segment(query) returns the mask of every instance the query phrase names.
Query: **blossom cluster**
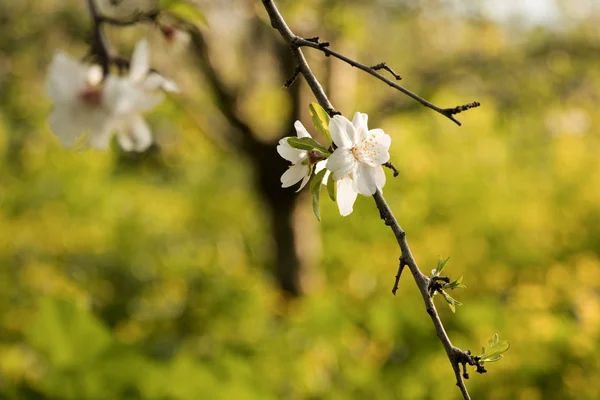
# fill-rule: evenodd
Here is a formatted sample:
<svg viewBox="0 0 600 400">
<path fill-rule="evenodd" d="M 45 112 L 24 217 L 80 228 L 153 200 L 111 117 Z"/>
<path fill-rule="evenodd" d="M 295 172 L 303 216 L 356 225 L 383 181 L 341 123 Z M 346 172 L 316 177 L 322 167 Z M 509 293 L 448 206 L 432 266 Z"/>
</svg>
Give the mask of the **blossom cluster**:
<svg viewBox="0 0 600 400">
<path fill-rule="evenodd" d="M 368 129 L 368 115 L 357 111 L 352 121 L 341 115 L 336 115 L 330 119 L 317 104 L 311 104 L 311 111 L 317 127 L 330 141 L 329 150 L 314 140 L 300 121 L 296 121 L 297 138 L 289 137 L 281 139 L 277 148 L 278 153 L 293 165 L 281 176 L 282 187 L 289 187 L 301 181 L 300 190 L 306 185 L 312 176 L 327 186 L 331 198 L 336 201 L 341 215 L 346 216 L 352 213 L 354 203 L 358 195 L 372 196 L 385 185 L 386 178 L 382 165 L 389 161 L 390 136 L 380 129 Z M 311 191 L 318 202 L 319 185 L 311 185 Z M 315 213 L 319 216 L 316 208 Z"/>
<path fill-rule="evenodd" d="M 175 83 L 150 70 L 150 53 L 147 41 L 143 40 L 136 45 L 130 62 L 128 75 L 124 76 L 109 74 L 104 75 L 101 67 L 97 65 L 86 65 L 61 52 L 55 54 L 49 69 L 47 81 L 47 94 L 54 104 L 54 108 L 49 118 L 49 125 L 62 144 L 68 147 L 73 146 L 80 136 L 86 134 L 87 142 L 91 147 L 101 150 L 107 148 L 113 133 L 116 133 L 119 144 L 126 151 L 144 151 L 152 144 L 152 133 L 142 114 L 157 106 L 165 98 L 160 91 L 177 92 L 178 88 Z"/>
</svg>

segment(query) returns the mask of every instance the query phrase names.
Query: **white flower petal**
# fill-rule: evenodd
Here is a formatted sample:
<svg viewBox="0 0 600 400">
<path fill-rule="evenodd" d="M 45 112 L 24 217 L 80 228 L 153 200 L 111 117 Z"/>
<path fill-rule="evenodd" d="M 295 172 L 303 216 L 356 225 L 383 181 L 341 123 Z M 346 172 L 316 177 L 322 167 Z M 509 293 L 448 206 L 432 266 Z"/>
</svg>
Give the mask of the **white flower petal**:
<svg viewBox="0 0 600 400">
<path fill-rule="evenodd" d="M 71 104 L 77 101 L 80 93 L 87 85 L 87 78 L 88 70 L 86 66 L 73 59 L 62 52 L 58 52 L 54 56 L 49 68 L 46 84 L 46 91 L 48 96 L 54 103 L 65 104 Z"/>
<path fill-rule="evenodd" d="M 297 192 L 301 191 L 305 186 L 308 182 L 310 180 L 311 174 L 310 167 L 306 175 L 302 180 L 302 182 L 300 186 L 296 191 Z"/>
<path fill-rule="evenodd" d="M 315 173 L 317 173 L 326 168 L 326 166 L 327 160 L 323 160 L 318 162 L 315 164 Z"/>
<path fill-rule="evenodd" d="M 178 85 L 173 81 L 165 78 L 161 87 L 165 92 L 175 93 L 179 93 L 180 89 Z"/>
<path fill-rule="evenodd" d="M 389 161 L 390 156 L 389 149 L 391 142 L 391 138 L 380 129 L 374 129 L 369 131 L 367 137 L 359 143 L 356 150 L 361 161 L 373 167 L 383 164 Z"/>
<path fill-rule="evenodd" d="M 277 150 L 280 156 L 286 160 L 292 162 L 290 163 L 296 164 L 300 162 L 306 157 L 306 151 L 300 150 L 292 147 L 288 144 L 287 139 L 289 138 L 284 138 L 279 141 L 279 145 L 277 146 Z"/>
<path fill-rule="evenodd" d="M 90 145 L 97 149 L 105 149 L 109 144 L 112 131 L 116 129 L 119 133 L 119 141 L 124 149 L 129 150 L 142 151 L 148 148 L 152 142 L 152 136 L 149 127 L 140 114 L 149 110 L 159 104 L 164 99 L 161 93 L 152 93 L 160 87 L 165 90 L 177 90 L 176 85 L 158 74 L 149 74 L 149 54 L 148 43 L 144 40 L 137 44 L 132 57 L 129 76 L 125 77 L 110 75 L 102 83 L 102 69 L 97 66 L 86 66 L 60 52 L 55 55 L 49 69 L 47 81 L 47 90 L 49 97 L 53 100 L 55 108 L 49 120 L 50 127 L 65 146 L 72 146 L 82 133 L 88 133 Z"/>
<path fill-rule="evenodd" d="M 303 125 L 298 119 L 296 122 L 295 120 L 294 126 L 296 130 L 297 134 L 297 137 L 302 138 L 306 137 L 310 138 L 312 137 Z"/>
<path fill-rule="evenodd" d="M 369 136 L 373 136 L 376 147 L 381 154 L 380 158 L 373 160 L 378 163 L 382 164 L 389 161 L 389 150 L 391 143 L 391 137 L 387 134 L 381 129 L 374 129 L 369 131 Z M 385 161 L 381 160 L 385 159 Z"/>
<path fill-rule="evenodd" d="M 355 158 L 350 149 L 344 148 L 337 148 L 334 152 L 328 159 L 326 165 L 327 169 L 333 173 L 333 179 L 336 180 L 340 179 L 353 171 L 357 163 Z"/>
<path fill-rule="evenodd" d="M 284 173 L 281 177 L 281 182 L 283 188 L 289 187 L 297 183 L 303 179 L 307 174 L 308 176 L 309 169 L 308 165 L 305 165 L 300 163 L 294 165 L 286 171 Z"/>
<path fill-rule="evenodd" d="M 315 174 L 319 173 L 319 172 L 325 168 L 326 168 L 327 160 L 322 160 L 315 164 Z M 328 170 L 323 177 L 322 182 L 322 184 L 326 185 L 329 177 L 330 175 L 330 171 Z"/>
<path fill-rule="evenodd" d="M 106 126 L 111 122 L 109 116 L 104 110 L 94 107 L 88 107 L 87 105 L 76 102 L 72 104 L 56 104 L 53 111 L 49 117 L 49 125 L 53 132 L 65 147 L 71 147 L 82 134 L 86 133 L 91 137 L 105 130 Z"/>
<path fill-rule="evenodd" d="M 346 216 L 352 213 L 353 209 L 353 205 L 357 197 L 358 193 L 354 190 L 353 186 L 352 181 L 348 176 L 337 181 L 337 197 L 336 199 L 341 216 Z"/>
<path fill-rule="evenodd" d="M 129 152 L 133 151 L 135 146 L 135 144 L 131 136 L 129 135 L 125 132 L 120 132 L 117 136 L 118 141 L 120 146 L 124 151 Z"/>
<path fill-rule="evenodd" d="M 89 142 L 91 147 L 97 150 L 106 150 L 108 147 L 110 142 L 111 134 L 113 130 L 113 125 L 107 124 L 102 130 L 89 133 Z"/>
<path fill-rule="evenodd" d="M 104 90 L 105 105 L 110 110 L 112 114 L 121 117 L 132 114 L 138 114 L 142 112 L 148 111 L 158 105 L 165 97 L 161 94 L 151 94 L 144 90 L 129 79 L 119 77 L 109 76 L 106 80 Z"/>
<path fill-rule="evenodd" d="M 338 148 L 351 148 L 353 145 L 353 140 L 356 136 L 356 132 L 354 127 L 350 121 L 346 118 L 340 115 L 336 115 L 330 119 L 329 127 L 332 138 L 334 142 Z"/>
<path fill-rule="evenodd" d="M 103 93 L 104 97 L 104 101 L 111 114 L 120 116 L 128 114 L 135 110 L 135 88 L 127 79 L 119 77 L 110 74 L 105 81 Z"/>
<path fill-rule="evenodd" d="M 357 133 L 357 137 L 355 141 L 352 142 L 356 143 L 359 140 L 366 138 L 369 131 L 368 128 L 368 115 L 364 113 L 356 112 L 353 119 L 352 123 L 355 128 Z"/>
<path fill-rule="evenodd" d="M 51 114 L 48 121 L 51 129 L 64 147 L 72 147 L 77 139 L 83 132 L 84 128 L 78 124 L 74 123 L 72 116 L 65 108 L 56 108 Z"/>
<path fill-rule="evenodd" d="M 373 167 L 373 175 L 376 187 L 380 190 L 383 188 L 386 182 L 386 176 L 384 170 L 382 166 L 376 166 L 378 167 Z"/>
<path fill-rule="evenodd" d="M 129 79 L 135 82 L 141 83 L 144 78 L 148 74 L 150 66 L 149 61 L 149 49 L 148 42 L 144 39 L 139 41 L 136 45 L 132 55 L 131 60 L 129 75 Z"/>
<path fill-rule="evenodd" d="M 142 85 L 141 85 L 145 90 L 152 91 L 160 89 L 166 79 L 161 75 L 155 72 L 150 72 L 145 78 L 143 81 Z"/>
<path fill-rule="evenodd" d="M 130 121 L 128 125 L 124 125 L 125 129 L 120 129 L 118 133 L 118 139 L 121 147 L 126 151 L 144 152 L 152 143 L 152 135 L 149 127 L 145 120 L 139 115 L 137 115 Z"/>
<path fill-rule="evenodd" d="M 160 104 L 164 99 L 164 95 L 160 93 L 151 95 L 146 93 L 141 92 L 137 95 L 141 96 L 138 99 L 136 109 L 140 112 L 145 112 L 150 110 L 154 108 Z"/>
<path fill-rule="evenodd" d="M 374 194 L 377 188 L 375 181 L 375 173 L 374 168 L 367 165 L 363 163 L 358 163 L 358 165 L 354 172 L 352 178 L 354 183 L 354 187 L 357 192 L 361 194 L 366 196 L 370 196 Z"/>
<path fill-rule="evenodd" d="M 369 135 L 373 136 L 375 141 L 380 145 L 388 150 L 391 144 L 391 137 L 385 133 L 382 129 L 376 128 L 378 129 L 373 129 L 369 131 Z"/>
<path fill-rule="evenodd" d="M 167 92 L 179 92 L 179 88 L 176 83 L 172 81 L 167 79 L 160 74 L 155 72 L 150 72 L 144 80 L 141 86 L 144 90 L 149 91 L 153 91 L 161 89 Z"/>
</svg>

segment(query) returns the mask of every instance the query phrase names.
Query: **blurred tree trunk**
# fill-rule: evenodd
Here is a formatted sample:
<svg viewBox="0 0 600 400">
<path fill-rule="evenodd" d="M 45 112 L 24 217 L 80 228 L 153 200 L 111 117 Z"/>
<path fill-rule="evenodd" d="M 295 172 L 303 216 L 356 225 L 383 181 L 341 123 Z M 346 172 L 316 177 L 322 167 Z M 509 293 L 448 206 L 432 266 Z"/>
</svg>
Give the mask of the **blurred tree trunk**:
<svg viewBox="0 0 600 400">
<path fill-rule="evenodd" d="M 293 126 L 294 121 L 301 119 L 301 86 L 297 83 L 287 90 L 291 99 L 292 109 L 287 118 L 286 129 L 276 141 L 264 142 L 238 112 L 236 93 L 222 79 L 211 62 L 207 43 L 201 32 L 193 28 L 190 30 L 192 46 L 202 73 L 213 91 L 218 108 L 229 123 L 232 132 L 230 140 L 237 150 L 246 155 L 253 167 L 257 189 L 265 202 L 269 215 L 273 247 L 272 270 L 279 287 L 286 294 L 293 297 L 303 294 L 302 277 L 306 270 L 306 261 L 311 258 L 301 257 L 301 249 L 308 247 L 302 245 L 296 224 L 299 219 L 294 214 L 298 209 L 298 195 L 292 188 L 286 189 L 281 188 L 280 176 L 289 167 L 289 162 L 280 157 L 276 149 L 280 138 L 297 135 Z M 252 35 L 257 49 L 273 48 L 279 61 L 279 75 L 284 76 L 282 83 L 292 74 L 295 68 L 287 46 L 282 43 L 265 43 L 261 35 Z M 262 22 L 256 19 L 257 29 L 263 29 Z M 310 236 L 318 235 L 318 229 L 312 229 Z"/>
<path fill-rule="evenodd" d="M 274 245 L 274 256 L 272 261 L 274 274 L 279 286 L 284 292 L 293 296 L 297 296 L 302 294 L 301 276 L 304 270 L 304 266 L 299 255 L 298 243 L 300 239 L 295 234 L 293 214 L 298 200 L 298 195 L 294 190 L 281 188 L 280 178 L 281 174 L 287 167 L 287 162 L 280 157 L 276 150 L 276 145 L 265 145 L 262 156 L 253 159 L 254 169 L 258 183 L 258 189 L 267 206 L 270 218 L 272 241 Z"/>
</svg>

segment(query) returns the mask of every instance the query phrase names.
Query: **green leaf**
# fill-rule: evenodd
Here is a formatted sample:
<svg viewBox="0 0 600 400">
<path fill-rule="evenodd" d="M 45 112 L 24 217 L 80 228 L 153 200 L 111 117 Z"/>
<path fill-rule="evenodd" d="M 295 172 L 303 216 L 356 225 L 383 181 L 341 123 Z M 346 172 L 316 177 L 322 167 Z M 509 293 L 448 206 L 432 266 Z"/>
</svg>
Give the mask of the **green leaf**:
<svg viewBox="0 0 600 400">
<path fill-rule="evenodd" d="M 207 20 L 204 14 L 194 5 L 186 0 L 159 0 L 159 9 L 196 26 L 207 26 Z"/>
<path fill-rule="evenodd" d="M 315 151 L 325 157 L 329 157 L 330 153 L 325 147 L 313 139 L 309 137 L 298 138 L 296 137 L 290 137 L 286 140 L 291 147 L 301 150 L 310 151 Z"/>
<path fill-rule="evenodd" d="M 462 305 L 462 303 L 454 299 L 450 296 L 444 291 L 442 289 L 441 293 L 444 297 L 448 304 L 451 310 L 455 313 L 456 311 L 456 306 L 458 306 Z"/>
<path fill-rule="evenodd" d="M 432 270 L 432 275 L 435 276 L 439 276 L 447 263 L 449 261 L 450 257 L 443 259 L 441 257 L 438 259 L 438 263 L 436 269 Z"/>
<path fill-rule="evenodd" d="M 327 188 L 330 199 L 335 202 L 337 197 L 337 188 L 336 181 L 334 181 L 332 175 L 330 175 L 328 180 L 327 183 Z"/>
<path fill-rule="evenodd" d="M 318 221 L 321 221 L 319 205 L 320 199 L 320 191 L 323 178 L 327 171 L 328 170 L 324 169 L 314 175 L 310 184 L 310 190 L 312 194 L 313 211 Z"/>
<path fill-rule="evenodd" d="M 459 288 L 466 288 L 466 285 L 462 284 L 463 278 L 462 274 L 459 278 L 452 282 L 448 283 L 446 283 L 443 287 L 443 289 L 449 289 L 453 290 Z"/>
<path fill-rule="evenodd" d="M 329 124 L 330 118 L 326 111 L 317 103 L 314 102 L 309 105 L 309 110 L 312 117 L 312 120 L 315 127 L 322 135 L 326 137 L 330 144 L 333 142 L 329 128 Z"/>
<path fill-rule="evenodd" d="M 489 340 L 487 350 L 486 348 L 482 349 L 482 353 L 479 357 L 481 358 L 481 363 L 488 362 L 494 362 L 499 360 L 503 357 L 503 353 L 504 353 L 510 349 L 510 342 L 507 340 L 499 341 L 499 336 L 497 333 Z"/>
</svg>

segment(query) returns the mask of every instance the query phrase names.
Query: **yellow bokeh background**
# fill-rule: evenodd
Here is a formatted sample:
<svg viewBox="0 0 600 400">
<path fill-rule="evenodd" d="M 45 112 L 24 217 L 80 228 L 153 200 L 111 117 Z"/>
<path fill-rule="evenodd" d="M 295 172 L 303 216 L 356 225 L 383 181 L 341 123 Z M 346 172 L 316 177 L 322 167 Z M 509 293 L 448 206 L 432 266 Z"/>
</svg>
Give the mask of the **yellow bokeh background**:
<svg viewBox="0 0 600 400">
<path fill-rule="evenodd" d="M 152 26 L 109 30 L 114 46 L 127 55 L 140 37 L 150 37 L 154 63 L 185 89 L 147 116 L 161 150 L 135 156 L 122 153 L 115 143 L 108 152 L 97 152 L 80 143 L 73 149 L 63 149 L 46 124 L 51 105 L 44 93 L 45 72 L 55 50 L 83 58 L 90 24 L 83 1 L 0 0 L 0 399 L 442 399 L 460 399 L 451 368 L 408 271 L 404 272 L 397 296 L 390 295 L 399 255 L 391 230 L 383 224 L 371 198 L 359 197 L 353 214 L 343 219 L 323 193 L 322 220 L 316 228 L 308 194 L 301 199 L 299 226 L 306 225 L 305 296 L 291 300 L 282 295 L 270 269 L 272 245 L 268 211 L 254 185 L 252 165 L 219 137 L 228 121 L 213 116 L 215 102 L 185 47 L 173 49 Z M 311 0 L 278 2 L 291 27 L 306 37 L 320 35 L 333 47 L 369 65 L 387 61 L 404 79 L 401 83 L 442 107 L 479 100 L 483 107 L 458 115 L 462 128 L 354 69 L 306 49 L 307 57 L 340 111 L 349 118 L 356 110 L 370 114 L 370 128 L 381 127 L 392 137 L 391 157 L 401 176 L 389 178 L 383 192 L 403 228 L 422 271 L 429 273 L 440 257 L 450 257 L 446 271 L 453 279 L 463 275 L 466 287 L 451 294 L 464 304 L 453 314 L 438 295 L 435 301 L 454 345 L 477 353 L 495 332 L 513 345 L 502 361 L 488 364 L 485 376 L 472 373 L 467 383 L 474 399 L 600 399 L 600 199 L 600 51 L 600 14 L 593 2 L 556 2 L 558 20 L 536 24 L 524 16 L 498 22 L 470 0 L 459 11 L 443 1 L 405 2 L 351 2 Z M 277 137 L 291 105 L 280 78 L 248 47 L 233 45 L 250 21 L 258 20 L 260 34 L 274 35 L 259 2 L 232 1 L 230 5 L 202 2 L 215 61 L 226 80 L 254 88 L 240 98 L 240 111 L 267 140 Z M 306 93 L 305 110 L 313 99 Z"/>
</svg>

